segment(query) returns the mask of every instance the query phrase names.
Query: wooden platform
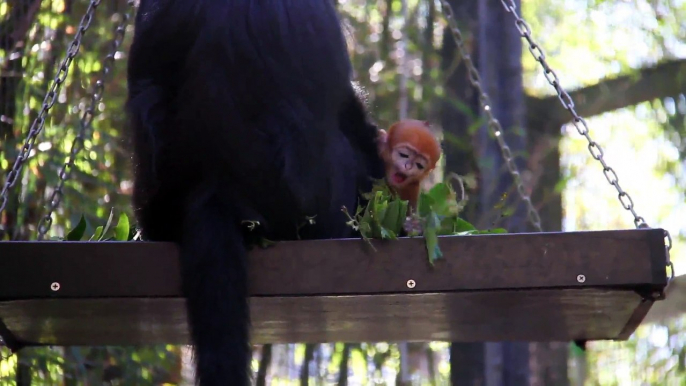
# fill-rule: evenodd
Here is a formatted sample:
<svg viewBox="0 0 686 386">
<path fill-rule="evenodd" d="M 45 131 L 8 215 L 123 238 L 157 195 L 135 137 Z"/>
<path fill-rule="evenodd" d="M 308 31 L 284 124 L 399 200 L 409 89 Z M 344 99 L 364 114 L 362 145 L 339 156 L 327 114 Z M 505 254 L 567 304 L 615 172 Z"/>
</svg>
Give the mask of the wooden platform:
<svg viewBox="0 0 686 386">
<path fill-rule="evenodd" d="M 666 284 L 666 259 L 662 229 L 444 237 L 439 241 L 445 257 L 432 268 L 428 263 L 422 238 L 383 242 L 375 240 L 376 253 L 360 240 L 328 240 L 285 242 L 271 248 L 251 252 L 250 277 L 254 343 L 361 341 L 494 341 L 511 340 L 550 341 L 628 339 L 653 304 L 652 295 L 661 292 Z M 0 246 L 0 332 L 8 344 L 91 345 L 122 345 L 188 342 L 184 303 L 181 296 L 177 248 L 172 244 L 137 242 L 4 242 Z"/>
</svg>

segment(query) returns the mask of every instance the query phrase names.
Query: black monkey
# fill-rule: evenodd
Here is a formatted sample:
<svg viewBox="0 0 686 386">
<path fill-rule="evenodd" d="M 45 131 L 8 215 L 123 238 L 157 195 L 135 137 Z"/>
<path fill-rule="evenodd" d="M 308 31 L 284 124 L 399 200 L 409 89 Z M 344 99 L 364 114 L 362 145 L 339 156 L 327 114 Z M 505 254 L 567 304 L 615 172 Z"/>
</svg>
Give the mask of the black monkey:
<svg viewBox="0 0 686 386">
<path fill-rule="evenodd" d="M 135 34 L 128 61 L 128 110 L 132 130 L 135 183 L 133 205 L 146 240 L 178 242 L 181 250 L 183 286 L 196 353 L 196 378 L 200 385 L 248 385 L 250 377 L 249 314 L 245 232 L 240 223 L 244 220 L 258 220 L 266 238 L 277 240 L 296 239 L 298 227 L 308 217 L 315 216 L 315 224 L 299 229 L 301 239 L 352 237 L 340 207 L 356 208 L 360 193 L 371 190 L 371 178 L 383 178 L 383 166 L 376 149 L 376 127 L 368 121 L 365 109 L 351 82 L 351 62 L 332 0 L 141 0 L 136 18 Z"/>
</svg>

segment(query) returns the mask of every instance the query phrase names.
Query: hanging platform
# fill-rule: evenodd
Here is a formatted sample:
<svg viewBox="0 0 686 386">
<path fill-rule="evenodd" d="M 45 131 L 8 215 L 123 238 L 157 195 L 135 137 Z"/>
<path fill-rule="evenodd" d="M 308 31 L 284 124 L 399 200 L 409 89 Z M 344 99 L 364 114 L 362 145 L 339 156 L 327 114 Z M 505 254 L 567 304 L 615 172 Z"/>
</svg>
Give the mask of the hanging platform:
<svg viewBox="0 0 686 386">
<path fill-rule="evenodd" d="M 445 257 L 432 267 L 428 262 L 423 238 L 394 241 L 374 241 L 375 253 L 364 241 L 352 239 L 282 242 L 271 248 L 252 250 L 250 257 L 250 287 L 253 324 L 253 343 L 391 341 L 520 341 L 621 340 L 628 338 L 639 325 L 666 284 L 666 256 L 662 229 L 612 231 L 484 235 L 444 237 L 439 242 Z M 161 343 L 180 344 L 189 343 L 183 298 L 181 296 L 177 248 L 173 244 L 140 242 L 1 242 L 0 253 L 0 333 L 8 345 L 129 345 Z"/>
</svg>

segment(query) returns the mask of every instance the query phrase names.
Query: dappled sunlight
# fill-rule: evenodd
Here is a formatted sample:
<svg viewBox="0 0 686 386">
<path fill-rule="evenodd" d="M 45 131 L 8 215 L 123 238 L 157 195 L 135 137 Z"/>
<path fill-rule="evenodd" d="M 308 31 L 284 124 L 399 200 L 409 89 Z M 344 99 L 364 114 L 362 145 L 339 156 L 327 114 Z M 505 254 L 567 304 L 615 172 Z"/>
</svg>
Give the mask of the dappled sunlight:
<svg viewBox="0 0 686 386">
<path fill-rule="evenodd" d="M 658 23 L 646 0 L 628 2 L 618 1 L 604 1 L 595 6 L 584 0 L 571 0 L 550 5 L 546 0 L 523 0 L 523 14 L 531 25 L 537 41 L 544 49 L 551 67 L 556 70 L 563 86 L 570 90 L 595 83 L 602 78 L 609 77 L 666 59 L 686 58 L 686 43 L 683 39 L 683 29 L 679 29 L 679 14 L 663 12 Z M 547 82 L 538 64 L 529 53 L 526 44 L 523 48 L 523 60 L 525 71 L 525 86 L 534 94 L 551 95 L 554 91 Z M 686 5 L 681 1 L 676 1 L 681 15 L 686 15 Z"/>
<path fill-rule="evenodd" d="M 668 229 L 674 238 L 672 256 L 678 274 L 683 274 L 686 269 L 686 221 L 686 203 L 683 184 L 686 174 L 683 164 L 678 164 L 678 153 L 673 143 L 667 140 L 664 133 L 650 114 L 642 114 L 651 104 L 643 104 L 634 111 L 627 109 L 588 119 L 591 136 L 603 147 L 605 161 L 615 169 L 623 189 L 631 195 L 637 212 L 645 218 L 649 225 Z M 586 139 L 578 134 L 572 125 L 566 125 L 561 143 L 563 173 L 570 178 L 563 193 L 565 214 L 564 230 L 629 229 L 633 227 L 633 217 L 621 205 L 614 187 L 608 184 L 599 162 L 593 159 L 588 151 Z M 667 162 L 676 162 L 672 175 L 664 172 L 662 166 Z"/>
</svg>

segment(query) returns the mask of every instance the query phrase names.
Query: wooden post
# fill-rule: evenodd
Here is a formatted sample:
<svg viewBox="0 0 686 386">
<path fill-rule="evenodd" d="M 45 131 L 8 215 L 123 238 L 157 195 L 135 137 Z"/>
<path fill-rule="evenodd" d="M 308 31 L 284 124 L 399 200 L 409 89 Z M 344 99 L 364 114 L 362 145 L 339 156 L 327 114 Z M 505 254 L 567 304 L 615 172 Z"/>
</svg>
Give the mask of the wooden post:
<svg viewBox="0 0 686 386">
<path fill-rule="evenodd" d="M 522 74 L 522 46 L 521 39 L 511 19 L 502 6 L 501 0 L 479 0 L 478 14 L 479 22 L 478 42 L 479 40 L 478 65 L 484 89 L 491 99 L 493 113 L 502 126 L 505 138 L 515 158 L 518 168 L 523 172 L 526 168 L 525 150 L 527 142 L 523 119 L 525 110 Z M 526 208 L 521 202 L 498 145 L 486 124 L 479 129 L 477 142 L 480 162 L 479 167 L 481 180 L 479 201 L 482 214 L 482 227 L 486 227 L 500 218 L 501 214 L 493 210 L 503 199 L 503 193 L 508 193 L 504 200 L 508 207 L 512 207 L 515 211 L 500 224 L 513 233 L 523 232 L 527 231 L 527 221 Z M 524 386 L 529 384 L 529 344 L 522 342 L 504 342 L 486 344 L 486 386 Z M 520 1 L 516 0 L 517 6 L 520 7 Z"/>
</svg>

